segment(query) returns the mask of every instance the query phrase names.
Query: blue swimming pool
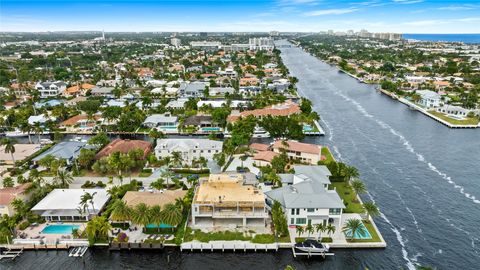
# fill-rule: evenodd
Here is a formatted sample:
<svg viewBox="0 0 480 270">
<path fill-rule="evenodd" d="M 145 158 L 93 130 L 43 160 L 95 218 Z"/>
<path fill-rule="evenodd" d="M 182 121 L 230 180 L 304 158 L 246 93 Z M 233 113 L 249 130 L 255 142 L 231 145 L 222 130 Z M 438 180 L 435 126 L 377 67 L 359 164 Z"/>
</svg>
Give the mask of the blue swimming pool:
<svg viewBox="0 0 480 270">
<path fill-rule="evenodd" d="M 303 127 L 303 131 L 306 132 L 311 132 L 315 129 L 310 125 L 304 124 Z"/>
<path fill-rule="evenodd" d="M 41 232 L 43 234 L 71 234 L 74 229 L 79 229 L 80 226 L 78 225 L 66 224 L 55 224 L 51 225 L 47 225 Z"/>
<path fill-rule="evenodd" d="M 159 225 L 159 226 L 155 224 L 150 224 L 146 225 L 146 228 L 152 229 L 153 228 L 162 228 L 160 229 L 169 228 L 175 228 L 172 226 L 167 224 L 163 224 L 163 223 Z"/>
<path fill-rule="evenodd" d="M 369 232 L 368 230 L 362 222 L 362 225 L 361 225 L 364 229 L 365 230 L 365 234 L 361 235 L 358 230 L 356 231 L 354 235 L 354 239 L 372 239 L 372 237 Z M 352 234 L 350 230 L 348 230 L 345 232 L 345 236 L 348 238 L 350 238 Z"/>
<path fill-rule="evenodd" d="M 200 129 L 203 129 L 201 130 L 206 132 L 215 131 L 220 131 L 220 128 L 218 127 L 204 127 Z"/>
</svg>

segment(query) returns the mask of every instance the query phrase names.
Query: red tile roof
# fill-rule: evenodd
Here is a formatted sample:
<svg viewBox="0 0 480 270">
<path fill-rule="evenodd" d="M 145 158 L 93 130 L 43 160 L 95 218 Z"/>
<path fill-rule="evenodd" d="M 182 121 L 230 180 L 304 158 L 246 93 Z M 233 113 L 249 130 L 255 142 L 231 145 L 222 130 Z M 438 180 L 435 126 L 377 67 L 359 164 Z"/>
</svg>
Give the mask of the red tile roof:
<svg viewBox="0 0 480 270">
<path fill-rule="evenodd" d="M 230 122 L 234 122 L 236 120 L 240 117 L 246 117 L 250 115 L 257 117 L 268 116 L 268 115 L 273 116 L 288 116 L 300 113 L 301 111 L 300 107 L 295 103 L 288 99 L 286 102 L 279 104 L 272 105 L 264 108 L 246 111 L 241 112 L 239 115 L 231 115 L 226 119 Z"/>
<path fill-rule="evenodd" d="M 273 144 L 273 148 L 276 149 L 285 148 L 291 151 L 295 151 L 299 152 L 315 154 L 320 154 L 321 150 L 321 146 L 313 144 L 302 143 L 294 141 L 285 141 L 288 145 L 288 147 L 283 144 L 282 140 L 278 140 Z"/>
<path fill-rule="evenodd" d="M 111 142 L 106 146 L 99 152 L 97 153 L 96 158 L 97 159 L 108 156 L 113 153 L 116 152 L 120 152 L 125 154 L 132 150 L 137 149 L 142 149 L 144 152 L 144 158 L 147 158 L 146 157 L 151 150 L 151 145 L 149 142 L 141 140 L 129 140 L 115 139 L 115 140 Z"/>
<path fill-rule="evenodd" d="M 250 144 L 249 148 L 256 151 L 267 151 L 269 149 L 269 145 L 265 144 L 257 143 L 253 143 L 251 144 Z"/>
<path fill-rule="evenodd" d="M 254 155 L 253 160 L 259 160 L 264 161 L 271 162 L 273 158 L 279 154 L 272 151 L 261 151 Z"/>
</svg>

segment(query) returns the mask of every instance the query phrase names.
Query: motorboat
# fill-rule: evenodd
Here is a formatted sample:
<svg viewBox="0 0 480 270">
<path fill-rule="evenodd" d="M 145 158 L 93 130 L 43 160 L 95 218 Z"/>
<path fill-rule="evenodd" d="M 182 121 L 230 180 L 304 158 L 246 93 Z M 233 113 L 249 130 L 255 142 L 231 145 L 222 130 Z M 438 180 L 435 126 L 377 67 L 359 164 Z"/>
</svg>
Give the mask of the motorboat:
<svg viewBox="0 0 480 270">
<path fill-rule="evenodd" d="M 295 244 L 295 249 L 306 252 L 313 253 L 324 253 L 329 251 L 329 246 L 328 244 L 324 244 L 318 241 L 312 239 L 308 239 L 300 243 Z"/>
<path fill-rule="evenodd" d="M 28 135 L 28 133 L 25 133 L 21 131 L 17 130 L 13 131 L 11 131 L 5 132 L 5 136 L 8 137 L 27 137 Z"/>
<path fill-rule="evenodd" d="M 253 133 L 252 137 L 255 138 L 269 138 L 270 136 L 270 134 L 264 129 L 260 127 L 258 127 L 256 126 Z"/>
</svg>

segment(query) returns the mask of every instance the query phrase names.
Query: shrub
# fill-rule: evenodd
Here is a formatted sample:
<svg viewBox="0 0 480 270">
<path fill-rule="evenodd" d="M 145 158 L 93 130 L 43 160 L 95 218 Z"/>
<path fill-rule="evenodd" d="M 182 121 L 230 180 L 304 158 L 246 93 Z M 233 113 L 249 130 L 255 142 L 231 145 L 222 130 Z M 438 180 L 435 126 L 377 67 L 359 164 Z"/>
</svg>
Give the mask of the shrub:
<svg viewBox="0 0 480 270">
<path fill-rule="evenodd" d="M 122 232 L 118 234 L 117 238 L 118 242 L 127 242 L 128 240 L 128 236 L 124 233 Z"/>
<path fill-rule="evenodd" d="M 23 222 L 19 225 L 19 229 L 22 230 L 24 230 L 31 225 L 29 221 L 25 221 Z"/>
<path fill-rule="evenodd" d="M 96 185 L 98 187 L 105 188 L 106 187 L 106 183 L 105 185 L 102 181 L 98 181 Z"/>
</svg>

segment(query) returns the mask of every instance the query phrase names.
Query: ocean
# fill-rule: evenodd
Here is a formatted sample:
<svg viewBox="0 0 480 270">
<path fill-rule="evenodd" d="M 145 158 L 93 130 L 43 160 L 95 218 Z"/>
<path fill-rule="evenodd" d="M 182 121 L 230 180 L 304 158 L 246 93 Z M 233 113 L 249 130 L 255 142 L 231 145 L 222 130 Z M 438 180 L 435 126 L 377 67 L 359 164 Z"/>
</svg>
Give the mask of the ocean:
<svg viewBox="0 0 480 270">
<path fill-rule="evenodd" d="M 424 41 L 438 41 L 455 42 L 474 43 L 480 43 L 480 34 L 403 34 L 404 39 L 412 39 Z"/>
</svg>

